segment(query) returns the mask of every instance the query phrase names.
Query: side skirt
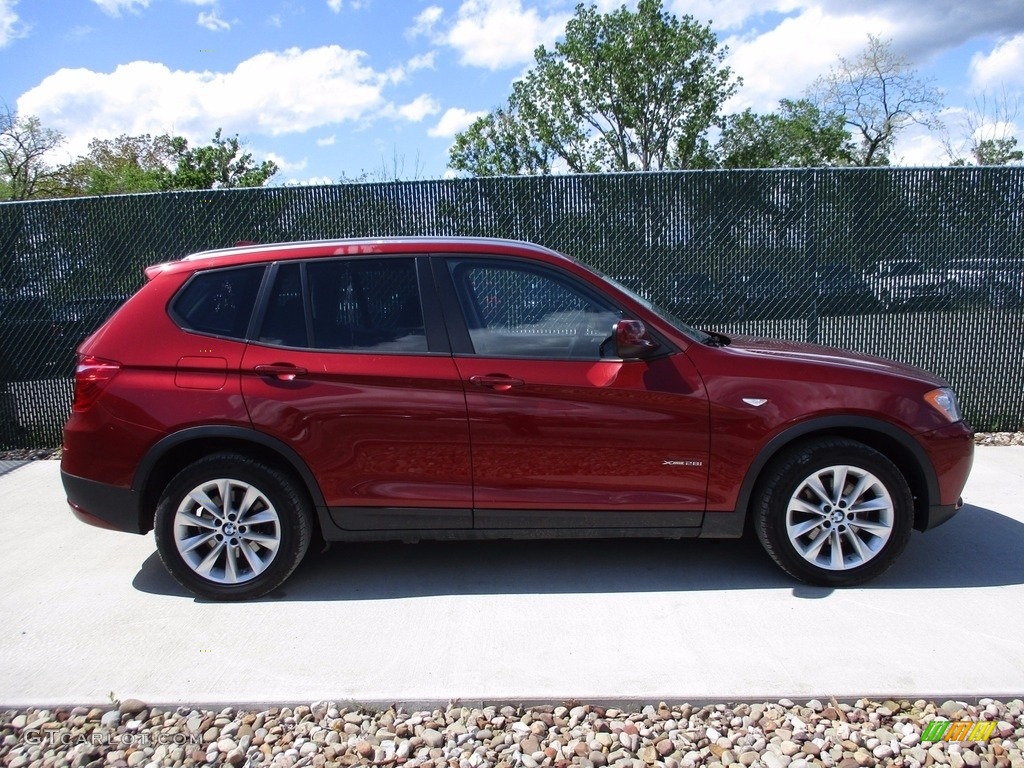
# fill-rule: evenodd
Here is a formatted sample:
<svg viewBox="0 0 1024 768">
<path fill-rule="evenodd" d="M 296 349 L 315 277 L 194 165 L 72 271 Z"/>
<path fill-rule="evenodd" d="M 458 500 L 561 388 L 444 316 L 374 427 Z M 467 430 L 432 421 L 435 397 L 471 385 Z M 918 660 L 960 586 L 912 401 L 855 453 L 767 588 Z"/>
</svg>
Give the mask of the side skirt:
<svg viewBox="0 0 1024 768">
<path fill-rule="evenodd" d="M 329 541 L 448 540 L 644 538 L 695 538 L 700 536 L 735 537 L 742 533 L 742 516 L 731 513 L 636 511 L 626 513 L 585 511 L 456 510 L 393 508 L 321 508 L 317 512 L 324 539 Z M 709 521 L 717 533 L 708 534 Z"/>
</svg>

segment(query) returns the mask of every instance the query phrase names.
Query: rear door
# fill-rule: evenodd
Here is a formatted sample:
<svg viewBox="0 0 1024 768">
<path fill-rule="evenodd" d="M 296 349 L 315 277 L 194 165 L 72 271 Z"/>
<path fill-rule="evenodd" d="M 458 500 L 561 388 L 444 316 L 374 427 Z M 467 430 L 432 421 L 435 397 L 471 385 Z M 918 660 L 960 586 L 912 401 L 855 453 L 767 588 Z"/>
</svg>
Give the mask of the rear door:
<svg viewBox="0 0 1024 768">
<path fill-rule="evenodd" d="M 470 528 L 472 524 L 472 494 L 466 405 L 460 377 L 452 359 L 433 290 L 421 290 L 423 260 L 411 257 L 321 259 L 278 264 L 255 337 L 246 350 L 242 368 L 243 392 L 254 426 L 294 447 L 314 472 L 336 525 L 347 530 L 405 530 Z"/>
</svg>

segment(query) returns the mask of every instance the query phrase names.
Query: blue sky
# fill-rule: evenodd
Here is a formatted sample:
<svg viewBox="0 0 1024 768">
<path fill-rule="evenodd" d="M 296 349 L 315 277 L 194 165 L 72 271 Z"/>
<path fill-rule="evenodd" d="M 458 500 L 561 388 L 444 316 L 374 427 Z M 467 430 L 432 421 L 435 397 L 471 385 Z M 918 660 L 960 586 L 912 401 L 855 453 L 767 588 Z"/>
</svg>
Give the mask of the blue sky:
<svg viewBox="0 0 1024 768">
<path fill-rule="evenodd" d="M 574 9 L 575 0 L 0 0 L 0 99 L 23 115 L 33 114 L 68 138 L 53 160 L 60 163 L 86 151 L 90 138 L 144 133 L 185 135 L 192 142 L 207 143 L 217 128 L 240 136 L 257 159 L 272 158 L 282 169 L 272 183 L 323 183 L 367 173 L 371 178 L 440 178 L 446 174 L 447 152 L 456 131 L 464 129 L 474 117 L 506 102 L 512 81 L 530 66 L 535 45 L 557 41 Z M 955 145 L 963 140 L 968 119 L 981 130 L 1013 132 L 1024 137 L 1024 0 L 993 0 L 978 4 L 952 0 L 664 0 L 666 9 L 708 22 L 730 52 L 727 62 L 745 83 L 726 111 L 774 109 L 779 98 L 797 98 L 842 55 L 851 57 L 864 47 L 869 32 L 887 39 L 945 94 L 946 138 Z M 905 165 L 946 164 L 942 133 L 908 130 L 897 147 L 896 160 Z M 1019 104 L 1021 112 L 996 110 L 994 104 Z M 597 0 L 598 8 L 608 11 L 622 3 Z"/>
</svg>

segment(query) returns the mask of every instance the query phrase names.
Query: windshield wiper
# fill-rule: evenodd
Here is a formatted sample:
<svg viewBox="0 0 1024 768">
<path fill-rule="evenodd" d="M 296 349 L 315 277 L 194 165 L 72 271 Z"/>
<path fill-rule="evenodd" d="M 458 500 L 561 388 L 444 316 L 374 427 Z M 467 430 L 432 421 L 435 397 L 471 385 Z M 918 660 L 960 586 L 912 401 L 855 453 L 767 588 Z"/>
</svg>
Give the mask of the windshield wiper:
<svg viewBox="0 0 1024 768">
<path fill-rule="evenodd" d="M 704 342 L 706 345 L 716 347 L 722 347 L 727 346 L 731 343 L 731 339 L 725 335 L 717 332 L 704 330 L 703 332 L 708 337 Z"/>
</svg>

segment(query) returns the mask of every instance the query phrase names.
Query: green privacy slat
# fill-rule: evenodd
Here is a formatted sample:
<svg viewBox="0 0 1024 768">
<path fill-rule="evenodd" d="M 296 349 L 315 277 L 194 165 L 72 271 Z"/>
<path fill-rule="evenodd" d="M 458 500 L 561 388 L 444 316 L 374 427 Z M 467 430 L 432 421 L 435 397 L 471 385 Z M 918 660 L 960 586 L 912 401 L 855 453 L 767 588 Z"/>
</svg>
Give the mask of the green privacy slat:
<svg viewBox="0 0 1024 768">
<path fill-rule="evenodd" d="M 186 192 L 0 204 L 0 301 L 33 303 L 41 318 L 35 325 L 0 312 L 0 398 L 17 410 L 15 429 L 0 429 L 0 443 L 28 442 L 32 448 L 58 444 L 68 403 L 74 347 L 111 306 L 140 286 L 144 266 L 242 240 L 261 242 L 389 235 L 492 236 L 533 241 L 571 254 L 613 276 L 695 324 L 728 332 L 784 337 L 855 349 L 913 363 L 943 375 L 957 387 L 970 422 L 979 430 L 1016 429 L 1024 425 L 1024 349 L 1021 344 L 1024 243 L 1024 167 L 989 168 L 760 170 L 469 179 Z M 945 296 L 933 283 L 953 276 L 955 291 Z M 59 330 L 43 334 L 46 322 Z"/>
</svg>

